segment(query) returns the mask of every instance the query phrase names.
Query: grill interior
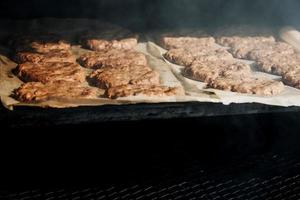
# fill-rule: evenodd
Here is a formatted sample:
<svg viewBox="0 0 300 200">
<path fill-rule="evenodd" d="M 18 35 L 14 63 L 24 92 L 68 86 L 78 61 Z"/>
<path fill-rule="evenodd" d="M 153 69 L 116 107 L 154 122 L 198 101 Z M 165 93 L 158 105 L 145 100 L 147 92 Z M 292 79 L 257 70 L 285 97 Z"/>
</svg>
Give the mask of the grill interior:
<svg viewBox="0 0 300 200">
<path fill-rule="evenodd" d="M 299 135 L 299 127 L 296 123 L 300 116 L 294 113 L 283 113 L 263 115 L 246 115 L 193 119 L 180 119 L 167 121 L 129 122 L 80 126 L 60 128 L 48 128 L 52 134 L 59 130 L 68 131 L 78 130 L 85 133 L 102 129 L 96 134 L 102 134 L 101 139 L 83 137 L 80 133 L 77 142 L 74 135 L 63 138 L 60 136 L 52 140 L 48 140 L 49 144 L 33 144 L 27 140 L 9 145 L 11 149 L 17 146 L 17 153 L 11 153 L 7 159 L 2 158 L 3 166 L 8 165 L 7 169 L 2 169 L 1 187 L 1 197 L 5 199 L 43 199 L 47 200 L 56 199 L 112 199 L 259 199 L 299 199 L 300 189 L 300 176 Z M 185 128 L 196 125 L 208 131 L 200 131 L 183 135 Z M 113 133 L 118 129 L 113 127 L 118 127 L 125 131 L 118 134 Z M 149 134 L 141 132 L 142 127 L 148 127 Z M 156 132 L 158 126 L 163 128 L 164 134 Z M 42 158 L 37 152 L 42 153 Z M 27 149 L 32 146 L 32 150 Z"/>
<path fill-rule="evenodd" d="M 182 172 L 183 175 L 174 177 L 168 173 L 159 181 L 148 180 L 141 184 L 130 184 L 114 186 L 77 188 L 48 190 L 31 190 L 14 193 L 2 194 L 2 198 L 19 200 L 34 199 L 46 199 L 44 200 L 59 199 L 63 200 L 68 199 L 74 200 L 79 199 L 93 200 L 91 199 L 107 199 L 111 200 L 124 199 L 220 199 L 288 199 L 300 199 L 300 160 L 298 155 L 294 154 L 267 154 L 259 156 L 251 156 L 244 160 L 240 160 L 213 168 L 205 168 L 201 163 L 193 161 Z"/>
<path fill-rule="evenodd" d="M 34 0 L 30 0 L 23 2 L 16 0 L 4 0 L 0 2 L 0 7 L 3 8 L 0 14 L 0 18 L 17 18 L 22 19 L 46 17 L 73 18 L 98 18 L 129 27 L 135 30 L 139 30 L 156 28 L 181 27 L 188 26 L 192 27 L 199 26 L 214 26 L 227 24 L 242 23 L 278 25 L 299 25 L 299 1 L 295 0 L 283 1 L 264 1 L 254 0 L 250 1 L 244 0 L 230 0 L 226 1 L 220 0 L 203 0 L 199 1 L 195 0 L 146 0 L 142 1 L 138 0 L 74 0 L 72 4 L 67 0 L 46 0 L 42 1 Z"/>
<path fill-rule="evenodd" d="M 0 194 L 3 199 L 43 199 L 47 200 L 56 199 L 162 199 L 299 199 L 300 189 L 300 175 L 299 136 L 298 113 L 277 113 L 279 114 L 241 115 L 220 117 L 206 117 L 195 119 L 187 119 L 148 121 L 103 123 L 95 125 L 89 124 L 46 128 L 50 133 L 46 144 L 44 140 L 37 142 L 25 133 L 23 139 L 6 142 L 7 146 L 1 146 L 1 185 Z M 37 139 L 42 133 L 44 127 L 19 129 L 23 134 L 26 130 L 36 133 Z M 203 131 L 196 131 L 186 134 L 186 127 L 201 127 Z M 91 136 L 92 132 L 101 137 L 96 138 Z M 157 127 L 161 127 L 162 133 L 157 131 Z M 59 133 L 57 137 L 52 138 L 54 133 Z M 146 127 L 149 133 L 141 131 Z M 79 136 L 73 133 L 79 130 Z M 124 132 L 114 133 L 119 130 L 124 130 Z"/>
<path fill-rule="evenodd" d="M 100 149 L 95 147 L 100 144 L 96 142 L 83 153 L 82 149 L 69 153 L 67 147 L 73 135 L 61 143 L 63 151 L 51 152 L 53 146 L 57 148 L 56 144 L 43 147 L 42 141 L 32 152 L 27 150 L 29 144 L 19 146 L 17 150 L 21 155 L 6 155 L 8 159 L 1 158 L 7 169 L 1 169 L 1 184 L 5 186 L 0 189 L 0 199 L 30 200 L 35 199 L 53 200 L 80 199 L 92 200 L 101 199 L 115 200 L 121 199 L 253 199 L 300 199 L 300 161 L 299 150 L 286 153 L 281 149 L 289 149 L 291 144 L 297 147 L 299 139 L 298 132 L 299 108 L 283 108 L 252 104 L 227 106 L 193 103 L 184 105 L 179 103 L 170 105 L 163 104 L 95 108 L 77 108 L 65 110 L 42 110 L 31 108 L 21 108 L 14 113 L 0 108 L 0 120 L 9 127 L 19 128 L 19 131 L 24 131 L 23 127 L 27 127 L 29 131 L 55 126 L 71 132 L 78 128 L 82 133 L 102 129 L 101 134 L 109 133 L 116 127 L 120 127 L 117 121 L 122 121 L 121 128 L 125 125 L 130 131 L 136 130 L 138 136 L 123 136 L 113 140 Z M 296 1 L 267 1 L 263 3 L 258 0 L 248 1 L 230 0 L 225 2 L 221 0 L 205 1 L 187 0 L 183 1 L 165 0 L 140 1 L 136 0 L 120 1 L 78 0 L 71 4 L 67 0 L 53 1 L 30 0 L 22 2 L 14 0 L 7 1 L 1 0 L 0 5 L 1 9 L 0 18 L 29 19 L 38 17 L 81 18 L 98 18 L 127 27 L 135 31 L 146 31 L 155 29 L 203 26 L 213 28 L 226 24 L 251 24 L 276 26 L 289 25 L 298 25 L 300 4 Z M 61 168 L 67 172 L 75 167 L 74 173 L 69 181 L 77 183 L 58 186 L 49 184 L 38 186 L 25 186 L 31 179 L 41 174 L 35 172 L 40 161 L 44 161 L 47 168 L 51 169 L 55 178 L 62 176 Z M 194 140 L 195 136 L 183 135 L 186 127 L 196 125 L 211 132 L 199 132 L 201 139 L 186 145 L 191 147 L 187 152 L 182 140 Z M 142 135 L 140 129 L 147 127 L 150 132 L 156 133 L 157 124 L 180 131 L 179 136 L 169 135 Z M 101 165 L 91 166 L 104 155 L 103 165 L 115 159 L 114 168 L 106 167 L 96 169 Z M 45 156 L 29 159 L 27 156 L 41 149 L 49 147 Z M 279 111 L 292 112 L 287 114 L 251 116 L 255 113 L 267 113 Z M 92 182 L 87 182 L 81 173 L 89 171 L 88 176 L 94 177 Z M 141 123 L 137 120 L 155 120 L 162 119 L 174 119 L 170 121 L 151 121 Z M 70 156 L 72 161 L 66 166 L 60 161 Z M 136 153 L 141 153 L 130 159 L 124 158 L 124 155 Z M 150 138 L 153 143 L 144 147 L 143 142 Z M 96 173 L 100 171 L 106 175 L 104 180 Z M 170 149 L 169 144 L 174 142 L 176 136 L 177 144 Z M 210 157 L 209 161 L 198 158 L 202 156 Z M 82 147 L 82 136 L 79 143 L 75 148 Z M 235 156 L 241 151 L 246 151 L 245 155 Z M 36 168 L 29 170 L 20 168 L 28 166 Z M 160 141 L 158 150 L 154 142 Z M 114 183 L 122 173 L 118 184 Z M 281 148 L 274 151 L 273 145 Z M 107 123 L 104 128 L 99 122 Z M 13 184 L 5 182 L 12 179 Z M 199 120 L 189 119 L 196 116 Z M 130 150 L 126 148 L 136 144 Z M 101 145 L 107 141 L 103 138 Z M 138 146 L 133 140 L 138 140 Z M 107 148 L 112 143 L 113 147 Z M 53 174 L 48 174 L 48 179 Z M 57 179 L 56 184 L 61 180 Z M 226 157 L 221 159 L 226 153 Z M 42 175 L 47 174 L 47 170 Z M 127 169 L 130 173 L 126 174 Z"/>
</svg>

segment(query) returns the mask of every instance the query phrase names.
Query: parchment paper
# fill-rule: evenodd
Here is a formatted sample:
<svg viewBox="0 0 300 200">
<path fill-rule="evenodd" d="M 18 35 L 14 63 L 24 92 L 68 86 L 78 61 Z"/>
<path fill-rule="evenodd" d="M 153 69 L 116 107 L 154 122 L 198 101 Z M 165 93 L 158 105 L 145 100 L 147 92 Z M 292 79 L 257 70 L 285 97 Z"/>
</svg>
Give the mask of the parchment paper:
<svg viewBox="0 0 300 200">
<path fill-rule="evenodd" d="M 138 45 L 137 50 L 144 53 L 148 60 L 150 67 L 159 72 L 161 85 L 181 88 L 181 92 L 177 96 L 167 97 L 152 97 L 142 96 L 126 97 L 113 100 L 103 97 L 104 90 L 98 89 L 99 97 L 95 99 L 57 99 L 40 103 L 29 104 L 19 102 L 11 97 L 12 91 L 23 83 L 10 71 L 17 66 L 13 61 L 9 59 L 9 50 L 0 45 L 0 98 L 3 105 L 7 108 L 12 110 L 14 106 L 28 106 L 49 107 L 62 108 L 82 106 L 98 106 L 110 104 L 114 105 L 144 103 L 175 102 L 188 102 L 192 101 L 207 102 L 221 102 L 225 104 L 236 103 L 249 103 L 254 102 L 272 105 L 285 106 L 300 105 L 300 90 L 295 89 L 287 86 L 284 93 L 278 96 L 267 97 L 263 97 L 252 95 L 248 95 L 211 89 L 205 89 L 205 84 L 197 81 L 194 81 L 183 76 L 181 72 L 183 67 L 169 63 L 161 55 L 166 51 L 152 42 L 145 42 Z M 0 32 L 0 41 L 5 41 L 8 36 L 17 33 L 22 34 L 45 31 L 62 34 L 65 37 L 72 41 L 74 41 L 87 31 L 92 30 L 92 31 L 113 28 L 121 28 L 98 20 L 82 19 L 52 19 L 47 18 L 29 21 L 23 20 L 16 21 L 14 20 L 0 20 L 0 24 L 4 24 L 3 28 Z M 75 55 L 79 56 L 88 50 L 83 49 L 74 42 L 74 46 L 72 46 L 72 50 Z M 269 77 L 275 79 L 280 79 L 280 77 L 255 71 L 257 76 Z M 88 69 L 85 69 L 87 75 L 92 71 Z M 86 83 L 85 86 L 92 87 Z M 255 66 L 252 65 L 254 72 Z"/>
<path fill-rule="evenodd" d="M 18 88 L 23 82 L 16 77 L 11 71 L 18 65 L 8 58 L 10 51 L 2 45 L 0 48 L 0 98 L 3 105 L 7 108 L 12 110 L 14 106 L 26 106 L 49 107 L 62 108 L 82 106 L 97 106 L 110 104 L 114 104 L 118 105 L 123 104 L 150 103 L 186 101 L 184 97 L 184 90 L 180 82 L 176 78 L 166 63 L 154 57 L 147 52 L 146 43 L 139 43 L 137 49 L 139 51 L 146 55 L 149 65 L 152 69 L 159 72 L 161 85 L 179 88 L 178 96 L 162 97 L 133 96 L 121 98 L 114 100 L 103 97 L 104 90 L 98 88 L 98 98 L 92 99 L 52 99 L 48 101 L 40 103 L 22 103 L 12 98 L 11 95 L 14 89 Z M 26 33 L 32 31 L 45 31 L 63 34 L 63 36 L 73 41 L 79 36 L 88 30 L 102 29 L 102 27 L 109 28 L 121 28 L 116 26 L 101 22 L 96 20 L 76 19 L 39 19 L 41 20 L 23 21 L 19 21 L 15 22 L 11 20 L 3 22 L 8 26 L 5 32 L 1 32 L 0 36 L 5 37 L 11 34 L 18 33 Z M 77 45 L 73 45 L 72 48 L 73 53 L 78 57 L 83 53 L 88 52 L 89 51 L 84 49 Z M 92 70 L 83 68 L 87 76 Z M 94 87 L 85 82 L 82 86 Z"/>
<path fill-rule="evenodd" d="M 259 103 L 271 105 L 282 106 L 300 106 L 300 90 L 287 86 L 286 85 L 283 94 L 272 96 L 261 96 L 246 94 L 225 91 L 207 88 L 205 83 L 197 81 L 192 80 L 183 76 L 182 71 L 184 67 L 168 62 L 163 56 L 166 50 L 152 42 L 148 42 L 147 48 L 150 53 L 157 58 L 163 60 L 171 67 L 172 71 L 175 75 L 180 80 L 184 87 L 187 95 L 191 96 L 195 96 L 199 93 L 201 94 L 204 92 L 210 92 L 214 93 L 219 98 L 219 102 L 221 102 L 226 105 L 233 103 Z M 251 65 L 252 70 L 254 73 L 254 77 L 263 77 L 275 80 L 279 80 L 282 78 L 279 76 L 277 76 L 266 73 L 260 72 L 256 69 L 255 64 L 253 61 L 237 59 L 238 60 L 246 63 Z M 197 99 L 201 100 L 201 96 Z"/>
<path fill-rule="evenodd" d="M 165 86 L 176 87 L 180 88 L 181 92 L 182 93 L 178 93 L 178 96 L 162 97 L 149 97 L 141 95 L 137 96 L 124 97 L 114 100 L 103 97 L 104 90 L 98 88 L 98 98 L 94 99 L 59 99 L 38 103 L 31 104 L 19 102 L 12 98 L 11 95 L 14 89 L 19 87 L 23 82 L 16 77 L 11 71 L 15 68 L 17 64 L 4 55 L 0 55 L 0 95 L 1 101 L 4 106 L 9 109 L 13 109 L 13 106 L 27 106 L 50 107 L 61 108 L 83 106 L 91 106 L 111 104 L 124 104 L 147 103 L 170 102 L 187 101 L 183 96 L 184 90 L 180 82 L 176 78 L 171 71 L 168 65 L 164 62 L 150 55 L 145 52 L 146 46 L 145 42 L 138 45 L 138 50 L 146 54 L 147 59 L 150 67 L 154 70 L 160 72 L 160 79 L 161 85 Z M 87 51 L 83 49 L 78 46 L 73 46 L 72 49 L 74 53 L 78 56 Z M 92 70 L 83 68 L 87 76 Z M 94 87 L 85 82 L 82 86 Z"/>
</svg>

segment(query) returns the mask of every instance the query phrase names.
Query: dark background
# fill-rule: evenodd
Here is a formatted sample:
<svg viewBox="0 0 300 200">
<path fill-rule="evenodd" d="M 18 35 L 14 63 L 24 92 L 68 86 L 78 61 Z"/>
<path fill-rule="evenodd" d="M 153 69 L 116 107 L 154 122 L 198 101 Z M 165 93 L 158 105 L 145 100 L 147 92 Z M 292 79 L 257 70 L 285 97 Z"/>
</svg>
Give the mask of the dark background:
<svg viewBox="0 0 300 200">
<path fill-rule="evenodd" d="M 18 18 L 55 17 L 76 17 L 99 18 L 135 28 L 154 28 L 184 26 L 213 25 L 233 23 L 245 23 L 285 25 L 293 25 L 298 24 L 300 6 L 300 2 L 296 0 L 289 0 L 285 1 L 277 0 L 264 0 L 266 1 L 254 0 L 249 1 L 243 0 L 164 0 L 75 0 L 71 1 L 67 0 L 28 0 L 24 1 L 10 0 L 1 0 L 0 5 L 1 9 L 0 16 L 3 18 Z"/>
</svg>

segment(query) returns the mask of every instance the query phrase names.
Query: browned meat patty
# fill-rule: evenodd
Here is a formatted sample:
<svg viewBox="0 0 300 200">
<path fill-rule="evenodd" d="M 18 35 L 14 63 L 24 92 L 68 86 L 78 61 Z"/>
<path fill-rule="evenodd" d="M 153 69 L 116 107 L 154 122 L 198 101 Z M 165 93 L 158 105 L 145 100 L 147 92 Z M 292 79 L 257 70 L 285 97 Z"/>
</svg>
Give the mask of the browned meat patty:
<svg viewBox="0 0 300 200">
<path fill-rule="evenodd" d="M 252 50 L 256 49 L 267 50 L 268 45 L 270 45 L 269 41 L 264 43 L 248 43 L 250 44 L 244 43 L 240 43 L 232 44 L 230 48 L 228 50 L 233 56 L 233 57 L 241 59 L 248 59 L 248 55 Z"/>
<path fill-rule="evenodd" d="M 30 82 L 23 84 L 18 88 L 15 90 L 13 96 L 18 100 L 22 102 L 40 102 L 50 100 L 60 99 L 62 98 L 66 99 L 74 98 L 72 99 L 91 98 L 96 98 L 97 94 L 96 89 L 85 87 L 83 87 L 73 83 L 73 82 L 58 81 L 56 82 L 48 83 L 44 84 L 39 82 Z"/>
<path fill-rule="evenodd" d="M 294 50 L 292 46 L 282 42 L 276 42 L 272 38 L 258 37 L 248 37 L 244 38 L 238 37 L 224 37 L 219 39 L 219 43 L 225 46 L 226 46 L 230 47 L 229 52 L 233 54 L 234 57 L 239 58 L 245 59 L 256 60 L 258 56 L 259 57 L 266 56 L 275 52 L 280 52 L 283 54 L 290 54 L 294 53 Z"/>
<path fill-rule="evenodd" d="M 86 42 L 85 46 L 89 49 L 96 51 L 100 51 L 108 49 L 124 49 L 128 50 L 133 49 L 137 46 L 138 42 L 137 38 L 131 37 L 133 38 L 128 38 L 117 40 L 110 40 L 110 41 L 98 39 L 90 39 L 86 40 Z"/>
<path fill-rule="evenodd" d="M 290 45 L 286 43 L 280 42 L 276 42 L 275 44 L 267 45 L 264 47 L 258 47 L 254 49 L 249 52 L 247 58 L 251 60 L 256 60 L 265 57 L 269 56 L 273 57 L 279 55 L 282 57 L 283 56 L 294 54 L 295 54 L 295 52 L 294 48 Z"/>
<path fill-rule="evenodd" d="M 209 36 L 207 37 L 177 37 L 163 36 L 161 39 L 160 43 L 162 46 L 164 48 L 168 50 L 176 48 L 181 48 L 188 49 L 192 47 L 207 47 L 214 46 L 215 44 L 215 40 L 214 38 Z"/>
<path fill-rule="evenodd" d="M 168 96 L 173 96 L 182 94 L 182 92 L 180 92 L 180 89 L 173 87 L 169 87 L 153 85 L 122 85 L 124 86 L 120 86 L 109 88 L 107 91 L 107 95 L 108 97 L 113 99 L 121 97 L 132 96 L 142 95 L 149 96 L 157 96 L 161 97 Z"/>
<path fill-rule="evenodd" d="M 85 75 L 83 70 L 78 64 L 74 63 L 61 63 L 57 62 L 49 63 L 31 63 L 27 62 L 25 63 L 19 64 L 15 70 L 18 77 L 22 80 L 28 82 L 40 82 L 44 83 L 53 82 L 61 80 L 73 82 L 83 82 L 85 79 Z"/>
<path fill-rule="evenodd" d="M 267 79 L 259 78 L 243 77 L 239 78 L 235 77 L 220 77 L 210 81 L 207 86 L 213 88 L 228 91 L 236 92 L 241 93 L 254 94 L 264 96 L 278 95 L 279 94 L 284 90 L 284 86 L 282 82 Z"/>
<path fill-rule="evenodd" d="M 275 53 L 264 57 L 257 58 L 256 62 L 257 66 L 258 69 L 264 72 L 271 73 L 278 75 L 281 75 L 289 71 L 300 67 L 300 57 L 298 54 L 294 54 L 286 55 L 279 53 Z"/>
<path fill-rule="evenodd" d="M 231 37 L 235 36 L 244 37 L 254 37 L 256 36 L 269 37 L 275 34 L 274 33 L 270 28 L 263 26 L 244 25 L 225 25 L 227 26 L 219 27 L 215 30 L 215 32 L 214 36 L 218 38 L 224 36 Z"/>
<path fill-rule="evenodd" d="M 275 42 L 275 38 L 271 36 L 266 36 L 268 37 L 262 36 L 245 37 L 237 36 L 221 36 L 223 37 L 218 37 L 215 42 L 223 46 L 230 47 L 234 46 L 235 45 L 241 45 L 245 46 L 250 45 L 263 43 L 268 42 L 266 43 L 271 43 Z"/>
<path fill-rule="evenodd" d="M 194 80 L 203 81 L 201 82 L 206 82 L 206 83 L 217 78 L 221 77 L 225 77 L 229 76 L 234 77 L 250 77 L 251 73 L 250 66 L 246 64 L 240 62 L 226 61 L 215 61 L 211 62 L 194 62 L 190 67 L 186 67 L 184 70 L 184 75 Z"/>
<path fill-rule="evenodd" d="M 158 41 L 164 40 L 162 39 L 164 38 L 172 38 L 185 37 L 198 38 L 211 37 L 204 29 L 194 28 L 181 28 L 179 29 L 161 29 L 158 31 L 152 31 L 154 38 Z"/>
<path fill-rule="evenodd" d="M 122 50 L 112 49 L 112 50 L 97 52 L 93 52 L 82 55 L 78 60 L 79 63 L 85 67 L 90 68 L 97 69 L 103 67 L 114 67 L 132 65 L 147 65 L 147 60 L 144 54 L 143 54 L 139 52 L 128 50 Z"/>
<path fill-rule="evenodd" d="M 15 57 L 15 61 L 18 63 L 23 63 L 28 62 L 37 63 L 42 62 L 40 63 L 53 62 L 67 62 L 72 63 L 76 62 L 76 58 L 70 51 L 62 50 L 53 50 L 46 53 L 42 53 L 26 52 L 21 52 L 17 53 Z"/>
<path fill-rule="evenodd" d="M 207 48 L 201 49 L 203 48 L 192 48 L 188 50 L 186 49 L 181 48 L 179 49 L 172 49 L 167 52 L 164 56 L 166 59 L 173 63 L 184 66 L 189 66 L 195 61 L 214 61 L 221 60 L 219 61 L 226 60 L 233 60 L 233 56 L 230 53 L 223 49 Z"/>
<path fill-rule="evenodd" d="M 131 32 L 124 29 L 115 29 L 113 30 L 108 30 L 96 33 L 89 33 L 81 38 L 80 43 L 85 47 L 92 50 L 97 51 L 101 51 L 111 49 L 122 49 L 129 50 L 133 49 L 137 46 L 138 42 L 138 35 L 134 34 L 131 33 Z"/>
<path fill-rule="evenodd" d="M 133 85 L 159 85 L 159 74 L 151 69 L 150 67 L 146 66 L 130 65 L 132 66 L 121 66 L 116 68 L 108 67 L 104 67 L 100 69 L 94 71 L 90 76 L 91 81 L 96 85 L 101 88 L 107 88 L 130 84 Z"/>
<path fill-rule="evenodd" d="M 188 66 L 192 64 L 192 63 L 195 59 L 196 53 L 193 53 L 182 48 L 177 48 L 179 49 L 172 49 L 168 51 L 164 54 L 164 57 L 170 62 L 179 65 L 184 66 Z"/>
<path fill-rule="evenodd" d="M 284 83 L 290 86 L 300 89 L 300 67 L 297 68 L 293 69 L 292 69 L 286 73 L 283 74 L 282 78 Z"/>
<path fill-rule="evenodd" d="M 41 35 L 32 35 L 16 36 L 10 43 L 11 47 L 17 52 L 31 51 L 34 52 L 42 53 L 46 53 L 53 50 L 69 50 L 71 46 L 68 42 L 62 39 L 62 37 L 54 34 L 43 34 Z"/>
<path fill-rule="evenodd" d="M 232 37 L 223 37 L 217 38 L 217 43 L 223 46 L 230 47 L 229 52 L 236 58 L 247 58 L 248 53 L 252 50 L 256 48 L 261 47 L 261 48 L 267 46 L 264 44 L 269 43 L 267 44 L 275 43 L 275 39 L 274 38 L 264 37 L 244 37 L 234 36 Z"/>
</svg>

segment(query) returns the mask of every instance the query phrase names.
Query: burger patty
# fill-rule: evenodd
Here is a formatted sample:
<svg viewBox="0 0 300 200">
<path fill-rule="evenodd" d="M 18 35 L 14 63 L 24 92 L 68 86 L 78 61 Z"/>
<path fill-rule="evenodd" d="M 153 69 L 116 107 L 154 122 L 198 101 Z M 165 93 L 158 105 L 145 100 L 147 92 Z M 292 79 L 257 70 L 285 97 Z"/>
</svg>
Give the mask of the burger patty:
<svg viewBox="0 0 300 200">
<path fill-rule="evenodd" d="M 82 55 L 78 60 L 78 62 L 82 65 L 87 68 L 91 68 L 96 69 L 103 67 L 116 67 L 120 66 L 137 65 L 147 65 L 147 60 L 144 54 L 143 54 L 139 52 L 128 50 L 122 50 L 112 49 L 107 51 L 93 52 Z"/>
<path fill-rule="evenodd" d="M 248 59 L 248 54 L 255 49 L 260 49 L 264 51 L 268 51 L 267 50 L 268 45 L 271 45 L 271 43 L 267 42 L 263 43 L 240 43 L 232 44 L 230 48 L 228 50 L 235 58 L 244 59 Z"/>
<path fill-rule="evenodd" d="M 54 99 L 66 98 L 70 99 L 71 98 L 75 99 L 86 98 L 95 98 L 97 97 L 97 93 L 96 89 L 81 86 L 72 82 L 60 81 L 55 81 L 57 82 L 48 83 L 44 84 L 40 82 L 30 82 L 23 84 L 18 88 L 14 91 L 13 96 L 18 100 L 22 102 L 40 102 Z"/>
<path fill-rule="evenodd" d="M 19 64 L 15 70 L 18 77 L 22 80 L 26 82 L 40 82 L 44 83 L 53 82 L 60 80 L 63 80 L 73 82 L 83 82 L 85 79 L 85 75 L 83 70 L 78 64 L 74 63 L 62 63 L 58 62 L 46 63 L 31 63 L 27 62 L 25 63 Z"/>
<path fill-rule="evenodd" d="M 283 82 L 288 85 L 296 88 L 300 89 L 300 68 L 298 67 L 299 68 L 295 68 L 290 70 L 282 75 Z"/>
<path fill-rule="evenodd" d="M 281 57 L 284 56 L 288 55 L 295 54 L 295 52 L 294 48 L 290 45 L 286 43 L 280 42 L 276 42 L 274 43 L 264 43 L 261 45 L 257 45 L 254 49 L 250 50 L 246 58 L 250 60 L 256 60 L 265 57 L 269 56 L 273 57 L 278 56 L 280 55 Z"/>
<path fill-rule="evenodd" d="M 159 74 L 151 69 L 150 67 L 141 65 L 131 65 L 129 66 L 121 66 L 116 68 L 108 67 L 104 67 L 100 69 L 94 71 L 89 77 L 92 82 L 96 85 L 101 88 L 107 88 L 119 86 L 124 85 L 159 85 Z"/>
<path fill-rule="evenodd" d="M 236 58 L 245 59 L 247 59 L 248 54 L 251 50 L 256 49 L 266 49 L 269 45 L 273 45 L 275 43 L 275 39 L 272 37 L 258 37 L 260 36 L 254 37 L 244 37 L 234 36 L 232 37 L 223 37 L 217 38 L 217 43 L 223 46 L 230 47 L 228 51 Z"/>
<path fill-rule="evenodd" d="M 221 37 L 217 39 L 218 43 L 224 46 L 230 47 L 229 52 L 232 53 L 235 58 L 240 58 L 244 59 L 255 60 L 258 58 L 262 57 L 275 53 L 281 53 L 286 55 L 295 53 L 295 52 L 292 46 L 286 43 L 280 42 L 276 42 L 274 38 L 272 37 L 262 37 L 258 36 L 254 37 L 242 37 L 234 36 L 232 37 Z"/>
<path fill-rule="evenodd" d="M 121 86 L 113 87 L 108 89 L 107 91 L 107 95 L 108 97 L 113 99 L 121 97 L 132 96 L 142 95 L 149 96 L 157 96 L 161 97 L 168 96 L 173 96 L 183 94 L 183 92 L 178 88 L 173 87 L 169 87 L 153 85 L 123 85 Z"/>
<path fill-rule="evenodd" d="M 225 25 L 227 26 L 219 27 L 215 32 L 217 33 L 213 34 L 218 38 L 223 37 L 231 37 L 235 36 L 244 37 L 258 37 L 256 36 L 265 37 L 269 37 L 273 35 L 274 35 L 274 33 L 270 28 L 262 26 L 244 25 Z"/>
<path fill-rule="evenodd" d="M 17 52 L 23 52 L 28 51 L 42 53 L 46 53 L 53 50 L 69 50 L 71 46 L 71 45 L 60 36 L 53 34 L 42 34 L 40 35 L 27 35 L 14 37 L 14 39 L 10 42 L 10 46 Z"/>
<path fill-rule="evenodd" d="M 203 48 L 193 48 L 189 49 L 179 48 L 177 49 L 172 49 L 168 51 L 164 54 L 164 57 L 169 61 L 176 64 L 184 66 L 189 66 L 195 61 L 214 61 L 221 60 L 219 61 L 226 60 L 233 60 L 233 56 L 230 53 L 223 49 L 207 48 L 201 49 Z"/>
<path fill-rule="evenodd" d="M 280 94 L 284 89 L 284 86 L 282 82 L 266 79 L 262 78 L 242 77 L 239 78 L 235 77 L 219 77 L 215 79 L 210 81 L 209 80 L 207 87 L 223 90 L 241 93 L 254 94 L 264 96 L 268 96 Z"/>
<path fill-rule="evenodd" d="M 273 43 L 275 42 L 275 38 L 271 36 L 255 36 L 251 37 L 233 36 L 222 36 L 216 38 L 216 43 L 217 43 L 223 46 L 230 47 L 234 46 L 235 45 L 241 45 L 245 46 L 250 45 L 264 43 Z"/>
<path fill-rule="evenodd" d="M 205 37 L 178 37 L 166 36 L 162 36 L 161 39 L 160 43 L 162 46 L 164 48 L 168 50 L 176 48 L 181 48 L 188 49 L 192 47 L 210 47 L 215 45 L 215 40 L 214 38 L 209 36 Z"/>
<path fill-rule="evenodd" d="M 278 75 L 281 75 L 287 72 L 296 68 L 299 68 L 300 64 L 300 56 L 297 54 L 283 55 L 280 53 L 274 53 L 274 54 L 263 57 L 257 58 L 256 63 L 258 69 L 264 72 L 270 73 Z"/>
<path fill-rule="evenodd" d="M 92 50 L 97 51 L 101 51 L 111 49 L 118 49 L 131 50 L 135 48 L 137 46 L 138 42 L 138 35 L 134 34 L 131 33 L 131 32 L 124 29 L 115 29 L 113 30 L 109 30 L 103 31 L 96 33 L 89 33 L 82 37 L 80 41 L 81 44 L 85 47 Z"/>
<path fill-rule="evenodd" d="M 203 81 L 201 82 L 206 82 L 206 83 L 217 78 L 222 77 L 250 77 L 251 75 L 251 70 L 249 65 L 240 62 L 228 61 L 216 61 L 210 62 L 212 61 L 208 62 L 194 62 L 190 67 L 186 67 L 184 70 L 184 75 L 194 80 Z"/>
<path fill-rule="evenodd" d="M 85 45 L 87 48 L 96 51 L 100 51 L 108 49 L 122 49 L 129 50 L 133 49 L 137 46 L 138 42 L 137 38 L 131 37 L 133 38 L 128 38 L 116 40 L 112 40 L 108 41 L 109 40 L 93 39 L 87 39 Z"/>
<path fill-rule="evenodd" d="M 23 63 L 28 62 L 37 63 L 42 62 L 40 63 L 53 62 L 67 62 L 72 63 L 76 62 L 76 58 L 70 51 L 66 50 L 53 50 L 46 53 L 25 52 L 21 52 L 17 53 L 15 57 L 15 61 L 18 63 Z"/>
</svg>

